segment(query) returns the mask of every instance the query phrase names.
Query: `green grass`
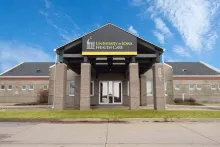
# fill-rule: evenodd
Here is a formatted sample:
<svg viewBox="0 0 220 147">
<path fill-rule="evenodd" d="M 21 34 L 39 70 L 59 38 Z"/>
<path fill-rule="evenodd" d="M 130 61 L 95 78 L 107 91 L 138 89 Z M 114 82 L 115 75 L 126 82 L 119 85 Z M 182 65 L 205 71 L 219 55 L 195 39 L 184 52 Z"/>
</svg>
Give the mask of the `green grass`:
<svg viewBox="0 0 220 147">
<path fill-rule="evenodd" d="M 164 111 L 146 110 L 87 110 L 83 111 L 75 110 L 66 110 L 62 111 L 52 110 L 8 110 L 4 111 L 0 111 L 0 119 L 3 118 L 54 118 L 58 119 L 65 118 L 114 118 L 112 119 L 121 118 L 220 118 L 220 111 L 190 111 L 182 111 L 184 110 L 178 111 L 174 111 L 168 110 Z"/>
</svg>

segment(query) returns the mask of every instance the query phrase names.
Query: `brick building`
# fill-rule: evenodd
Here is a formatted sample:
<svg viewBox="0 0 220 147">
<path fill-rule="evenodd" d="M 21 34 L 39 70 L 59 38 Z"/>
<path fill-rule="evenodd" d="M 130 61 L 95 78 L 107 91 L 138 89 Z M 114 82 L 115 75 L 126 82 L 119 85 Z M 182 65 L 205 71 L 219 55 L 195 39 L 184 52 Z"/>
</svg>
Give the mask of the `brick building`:
<svg viewBox="0 0 220 147">
<path fill-rule="evenodd" d="M 37 92 L 41 89 L 49 89 L 49 103 L 53 105 L 55 109 L 90 109 L 90 106 L 97 105 L 120 105 L 129 106 L 130 109 L 137 109 L 140 105 L 143 106 L 150 104 L 154 104 L 154 109 L 165 109 L 165 103 L 173 103 L 173 98 L 186 98 L 191 97 L 201 101 L 210 101 L 215 102 L 220 101 L 220 72 L 216 69 L 202 62 L 174 62 L 162 63 L 161 59 L 164 49 L 161 48 L 112 24 L 108 24 L 62 46 L 55 50 L 58 58 L 56 63 L 38 62 L 28 62 L 22 63 L 0 75 L 0 102 L 9 103 L 19 103 L 36 101 L 37 97 Z"/>
</svg>

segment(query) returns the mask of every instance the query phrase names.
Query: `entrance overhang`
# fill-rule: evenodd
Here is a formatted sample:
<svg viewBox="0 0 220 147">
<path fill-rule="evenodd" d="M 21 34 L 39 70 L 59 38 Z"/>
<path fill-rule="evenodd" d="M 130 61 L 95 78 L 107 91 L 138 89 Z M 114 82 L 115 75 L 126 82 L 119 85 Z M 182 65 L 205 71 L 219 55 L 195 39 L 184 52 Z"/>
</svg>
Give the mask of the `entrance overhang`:
<svg viewBox="0 0 220 147">
<path fill-rule="evenodd" d="M 108 24 L 104 26 L 77 39 L 66 44 L 56 49 L 56 52 L 58 55 L 59 62 L 67 64 L 68 68 L 69 68 L 76 72 L 80 74 L 80 63 L 90 63 L 92 72 L 96 74 L 112 72 L 117 73 L 122 73 L 126 75 L 128 72 L 128 67 L 129 63 L 139 63 L 139 74 L 143 74 L 149 69 L 151 68 L 154 63 L 160 63 L 160 57 L 164 50 L 162 48 L 155 45 L 116 26 L 112 24 Z M 105 60 L 99 60 L 100 57 L 105 58 Z M 124 60 L 119 60 L 119 58 L 124 58 Z"/>
</svg>

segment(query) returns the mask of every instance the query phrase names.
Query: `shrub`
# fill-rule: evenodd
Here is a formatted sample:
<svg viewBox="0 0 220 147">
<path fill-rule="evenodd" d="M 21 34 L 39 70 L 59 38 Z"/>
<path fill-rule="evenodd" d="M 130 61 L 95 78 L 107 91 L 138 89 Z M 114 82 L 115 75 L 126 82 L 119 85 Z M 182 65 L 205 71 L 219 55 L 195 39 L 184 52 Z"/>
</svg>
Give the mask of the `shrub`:
<svg viewBox="0 0 220 147">
<path fill-rule="evenodd" d="M 175 98 L 174 101 L 176 103 L 182 103 L 184 101 L 180 98 Z"/>
<path fill-rule="evenodd" d="M 196 103 L 196 99 L 192 98 L 191 99 L 190 97 L 189 102 Z"/>
<path fill-rule="evenodd" d="M 37 101 L 39 104 L 48 103 L 48 90 L 44 90 L 42 89 L 38 91 L 38 101 Z"/>
</svg>

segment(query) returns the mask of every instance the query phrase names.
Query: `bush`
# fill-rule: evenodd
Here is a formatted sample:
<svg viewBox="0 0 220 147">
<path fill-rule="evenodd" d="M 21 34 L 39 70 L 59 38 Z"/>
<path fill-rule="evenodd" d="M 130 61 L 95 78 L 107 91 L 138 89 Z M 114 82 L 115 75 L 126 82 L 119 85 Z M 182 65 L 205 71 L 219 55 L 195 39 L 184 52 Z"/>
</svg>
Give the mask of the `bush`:
<svg viewBox="0 0 220 147">
<path fill-rule="evenodd" d="M 196 99 L 192 98 L 188 98 L 183 101 L 186 102 L 195 103 L 196 101 Z"/>
<path fill-rule="evenodd" d="M 183 102 L 182 98 L 175 98 L 174 101 L 176 103 L 183 103 Z"/>
<path fill-rule="evenodd" d="M 185 97 L 184 102 L 182 98 L 175 98 L 174 101 L 176 103 L 196 103 L 196 99 L 192 98 L 186 98 Z"/>
<path fill-rule="evenodd" d="M 38 96 L 38 101 L 37 101 L 39 104 L 48 103 L 48 90 L 45 90 L 41 89 L 40 91 L 39 89 Z"/>
</svg>

